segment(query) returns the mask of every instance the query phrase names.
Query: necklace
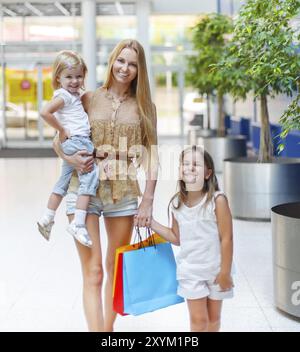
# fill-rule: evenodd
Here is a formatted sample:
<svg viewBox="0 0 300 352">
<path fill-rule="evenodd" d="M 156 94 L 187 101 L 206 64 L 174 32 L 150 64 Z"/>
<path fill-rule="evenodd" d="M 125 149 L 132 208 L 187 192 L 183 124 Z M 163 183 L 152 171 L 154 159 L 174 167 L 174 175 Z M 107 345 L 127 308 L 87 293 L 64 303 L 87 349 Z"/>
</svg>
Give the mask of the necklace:
<svg viewBox="0 0 300 352">
<path fill-rule="evenodd" d="M 117 94 L 112 93 L 111 89 L 108 88 L 107 91 L 109 95 L 110 95 L 112 99 L 116 101 L 123 102 L 128 97 L 128 93 L 127 91 L 121 96 L 115 95 Z"/>
</svg>

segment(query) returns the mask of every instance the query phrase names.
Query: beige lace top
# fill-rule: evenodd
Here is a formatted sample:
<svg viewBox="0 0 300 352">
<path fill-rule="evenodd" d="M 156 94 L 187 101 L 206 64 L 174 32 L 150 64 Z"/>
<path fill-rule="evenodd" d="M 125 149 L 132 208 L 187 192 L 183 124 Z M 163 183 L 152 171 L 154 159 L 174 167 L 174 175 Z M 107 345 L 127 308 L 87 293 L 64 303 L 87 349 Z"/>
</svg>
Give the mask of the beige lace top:
<svg viewBox="0 0 300 352">
<path fill-rule="evenodd" d="M 131 199 L 141 195 L 138 183 L 136 179 L 136 171 L 137 163 L 135 161 L 139 156 L 138 150 L 134 147 L 142 145 L 140 121 L 137 104 L 135 98 L 131 96 L 127 96 L 122 100 L 116 98 L 109 93 L 106 88 L 101 87 L 96 90 L 91 100 L 87 111 L 91 125 L 92 141 L 98 152 L 108 152 L 109 157 L 102 161 L 97 160 L 100 173 L 100 185 L 98 190 L 98 194 L 103 204 L 111 204 L 120 200 L 125 197 Z M 78 184 L 78 177 L 72 177 L 69 191 L 76 191 Z M 120 154 L 126 152 L 128 157 L 120 158 L 115 156 Z"/>
</svg>

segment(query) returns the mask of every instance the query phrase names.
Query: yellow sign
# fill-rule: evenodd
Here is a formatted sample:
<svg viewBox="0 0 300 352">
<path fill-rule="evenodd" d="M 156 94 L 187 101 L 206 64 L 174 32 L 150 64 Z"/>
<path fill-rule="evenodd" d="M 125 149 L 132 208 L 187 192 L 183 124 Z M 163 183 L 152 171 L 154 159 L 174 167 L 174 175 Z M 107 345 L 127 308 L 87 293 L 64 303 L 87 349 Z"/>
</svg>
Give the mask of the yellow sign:
<svg viewBox="0 0 300 352">
<path fill-rule="evenodd" d="M 7 100 L 11 102 L 16 104 L 29 102 L 35 104 L 37 103 L 37 69 L 33 70 L 19 70 L 6 68 L 6 74 Z M 53 90 L 51 84 L 51 68 L 43 68 L 42 72 L 43 80 L 43 100 L 49 100 L 52 98 Z"/>
</svg>

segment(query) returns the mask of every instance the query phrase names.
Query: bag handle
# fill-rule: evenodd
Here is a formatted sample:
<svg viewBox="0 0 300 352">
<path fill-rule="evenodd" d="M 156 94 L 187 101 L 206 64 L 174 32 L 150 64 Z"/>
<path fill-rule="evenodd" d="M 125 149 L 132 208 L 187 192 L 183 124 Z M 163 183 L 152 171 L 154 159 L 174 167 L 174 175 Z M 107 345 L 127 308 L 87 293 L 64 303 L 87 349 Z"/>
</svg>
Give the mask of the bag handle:
<svg viewBox="0 0 300 352">
<path fill-rule="evenodd" d="M 135 230 L 134 245 L 133 243 L 134 247 L 137 243 L 139 249 L 144 248 L 144 246 L 141 234 L 140 233 L 140 228 L 137 226 L 135 226 Z M 138 242 L 136 241 L 138 238 Z"/>
<path fill-rule="evenodd" d="M 137 226 L 135 226 L 135 233 L 134 242 L 133 246 L 138 245 L 138 247 L 139 249 L 144 248 L 145 251 L 145 247 L 143 241 L 142 236 L 140 232 L 140 228 Z M 153 235 L 152 231 L 150 227 L 146 227 L 146 241 L 148 241 L 149 245 L 149 247 L 152 246 L 156 247 L 155 239 Z"/>
<path fill-rule="evenodd" d="M 154 246 L 156 250 L 156 245 L 154 236 L 153 235 L 152 229 L 149 227 L 147 227 L 146 230 L 147 236 L 147 240 L 149 244 L 149 246 Z"/>
</svg>

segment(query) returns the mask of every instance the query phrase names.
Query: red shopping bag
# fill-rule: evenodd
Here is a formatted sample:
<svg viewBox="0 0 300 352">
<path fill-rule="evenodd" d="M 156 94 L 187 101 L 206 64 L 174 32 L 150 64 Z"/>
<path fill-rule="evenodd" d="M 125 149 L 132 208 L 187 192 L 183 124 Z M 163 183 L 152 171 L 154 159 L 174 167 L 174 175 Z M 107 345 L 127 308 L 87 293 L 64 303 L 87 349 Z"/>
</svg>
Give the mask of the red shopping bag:
<svg viewBox="0 0 300 352">
<path fill-rule="evenodd" d="M 123 253 L 117 253 L 118 257 L 116 261 L 117 268 L 115 270 L 114 292 L 113 297 L 113 310 L 123 316 L 127 315 L 124 311 L 124 307 L 123 286 Z"/>
</svg>

